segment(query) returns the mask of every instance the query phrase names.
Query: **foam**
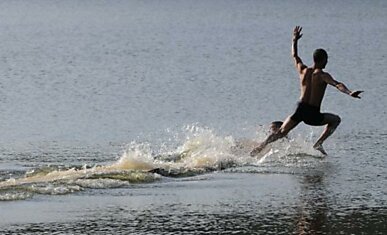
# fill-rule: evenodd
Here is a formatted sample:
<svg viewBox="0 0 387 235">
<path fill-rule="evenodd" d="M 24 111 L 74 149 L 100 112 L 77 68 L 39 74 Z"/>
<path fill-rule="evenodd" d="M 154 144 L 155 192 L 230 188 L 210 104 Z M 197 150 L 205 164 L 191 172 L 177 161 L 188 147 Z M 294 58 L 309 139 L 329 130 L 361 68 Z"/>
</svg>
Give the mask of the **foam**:
<svg viewBox="0 0 387 235">
<path fill-rule="evenodd" d="M 153 182 L 160 179 L 161 175 L 172 177 L 182 177 L 234 167 L 255 166 L 290 166 L 298 164 L 298 159 L 303 156 L 319 156 L 309 143 L 300 138 L 280 140 L 270 145 L 256 157 L 250 157 L 249 153 L 256 142 L 255 140 L 235 141 L 232 136 L 218 136 L 212 129 L 193 126 L 189 126 L 184 129 L 184 134 L 180 144 L 175 147 L 162 146 L 161 150 L 155 151 L 156 147 L 148 143 L 130 143 L 120 158 L 111 164 L 91 167 L 84 166 L 65 169 L 58 167 L 44 167 L 26 173 L 25 177 L 13 178 L 0 182 L 0 200 L 17 200 L 30 197 L 31 193 L 58 195 L 71 193 L 83 190 L 85 188 L 103 188 L 126 187 L 133 183 L 144 183 Z"/>
</svg>

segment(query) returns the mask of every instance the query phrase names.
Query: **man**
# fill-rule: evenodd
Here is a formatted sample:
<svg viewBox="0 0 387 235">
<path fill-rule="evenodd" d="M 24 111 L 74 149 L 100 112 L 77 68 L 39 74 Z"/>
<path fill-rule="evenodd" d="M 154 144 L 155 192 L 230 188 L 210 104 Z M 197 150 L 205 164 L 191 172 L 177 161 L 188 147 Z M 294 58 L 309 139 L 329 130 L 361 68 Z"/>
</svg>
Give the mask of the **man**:
<svg viewBox="0 0 387 235">
<path fill-rule="evenodd" d="M 338 90 L 355 98 L 362 98 L 358 95 L 364 91 L 350 91 L 344 84 L 333 79 L 331 75 L 323 71 L 328 61 L 328 56 L 325 50 L 321 49 L 316 49 L 313 55 L 314 65 L 309 68 L 304 64 L 298 54 L 298 50 L 297 45 L 298 41 L 302 36 L 301 32 L 302 28 L 300 26 L 296 26 L 293 31 L 292 51 L 292 55 L 294 59 L 296 69 L 299 74 L 301 93 L 299 102 L 295 112 L 286 119 L 278 131 L 271 134 L 267 137 L 265 141 L 251 151 L 250 155 L 253 156 L 257 155 L 266 145 L 279 139 L 285 136 L 302 121 L 307 125 L 318 126 L 326 125 L 325 129 L 313 147 L 325 155 L 327 155 L 322 145 L 325 140 L 332 134 L 340 123 L 341 120 L 339 116 L 331 113 L 320 113 L 320 107 L 328 84 L 337 88 Z"/>
</svg>

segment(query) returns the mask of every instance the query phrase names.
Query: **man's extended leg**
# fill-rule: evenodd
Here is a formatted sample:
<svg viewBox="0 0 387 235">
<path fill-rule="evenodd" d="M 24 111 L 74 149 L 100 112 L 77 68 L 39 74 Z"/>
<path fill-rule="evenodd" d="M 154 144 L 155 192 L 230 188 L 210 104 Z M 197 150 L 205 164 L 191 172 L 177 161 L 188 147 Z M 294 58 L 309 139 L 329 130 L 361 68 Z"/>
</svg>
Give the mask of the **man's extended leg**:
<svg viewBox="0 0 387 235">
<path fill-rule="evenodd" d="M 299 121 L 295 121 L 291 119 L 291 116 L 289 116 L 284 122 L 281 127 L 277 132 L 271 134 L 257 147 L 252 150 L 250 154 L 252 156 L 254 156 L 261 152 L 264 147 L 270 143 L 271 143 L 277 140 L 286 136 L 289 132 L 291 130 L 299 124 Z"/>
<path fill-rule="evenodd" d="M 334 132 L 341 121 L 340 117 L 338 115 L 327 113 L 325 113 L 323 114 L 324 118 L 322 124 L 323 125 L 327 125 L 319 138 L 313 147 L 321 152 L 325 155 L 327 154 L 323 148 L 322 145 L 325 140 Z"/>
</svg>

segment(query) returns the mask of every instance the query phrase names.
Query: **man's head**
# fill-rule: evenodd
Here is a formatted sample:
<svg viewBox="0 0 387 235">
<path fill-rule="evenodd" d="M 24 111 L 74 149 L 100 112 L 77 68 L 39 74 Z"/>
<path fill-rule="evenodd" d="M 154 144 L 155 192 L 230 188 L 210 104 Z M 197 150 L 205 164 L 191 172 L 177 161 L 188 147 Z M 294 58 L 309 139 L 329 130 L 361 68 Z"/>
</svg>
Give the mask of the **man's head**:
<svg viewBox="0 0 387 235">
<path fill-rule="evenodd" d="M 328 61 L 328 57 L 327 52 L 323 49 L 319 48 L 321 49 L 316 49 L 313 54 L 313 58 L 314 62 L 316 68 L 320 68 L 321 69 L 325 68 L 326 65 Z"/>
</svg>

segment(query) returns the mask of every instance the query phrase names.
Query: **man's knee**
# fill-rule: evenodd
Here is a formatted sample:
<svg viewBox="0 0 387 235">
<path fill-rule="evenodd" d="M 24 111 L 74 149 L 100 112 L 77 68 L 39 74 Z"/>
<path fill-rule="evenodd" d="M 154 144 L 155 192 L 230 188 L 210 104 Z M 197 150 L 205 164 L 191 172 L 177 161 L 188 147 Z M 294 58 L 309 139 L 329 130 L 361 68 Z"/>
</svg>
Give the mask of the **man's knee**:
<svg viewBox="0 0 387 235">
<path fill-rule="evenodd" d="M 329 125 L 330 127 L 335 129 L 341 122 L 341 118 L 337 115 L 335 115 L 330 119 L 332 120 L 328 123 L 328 127 Z"/>
</svg>

